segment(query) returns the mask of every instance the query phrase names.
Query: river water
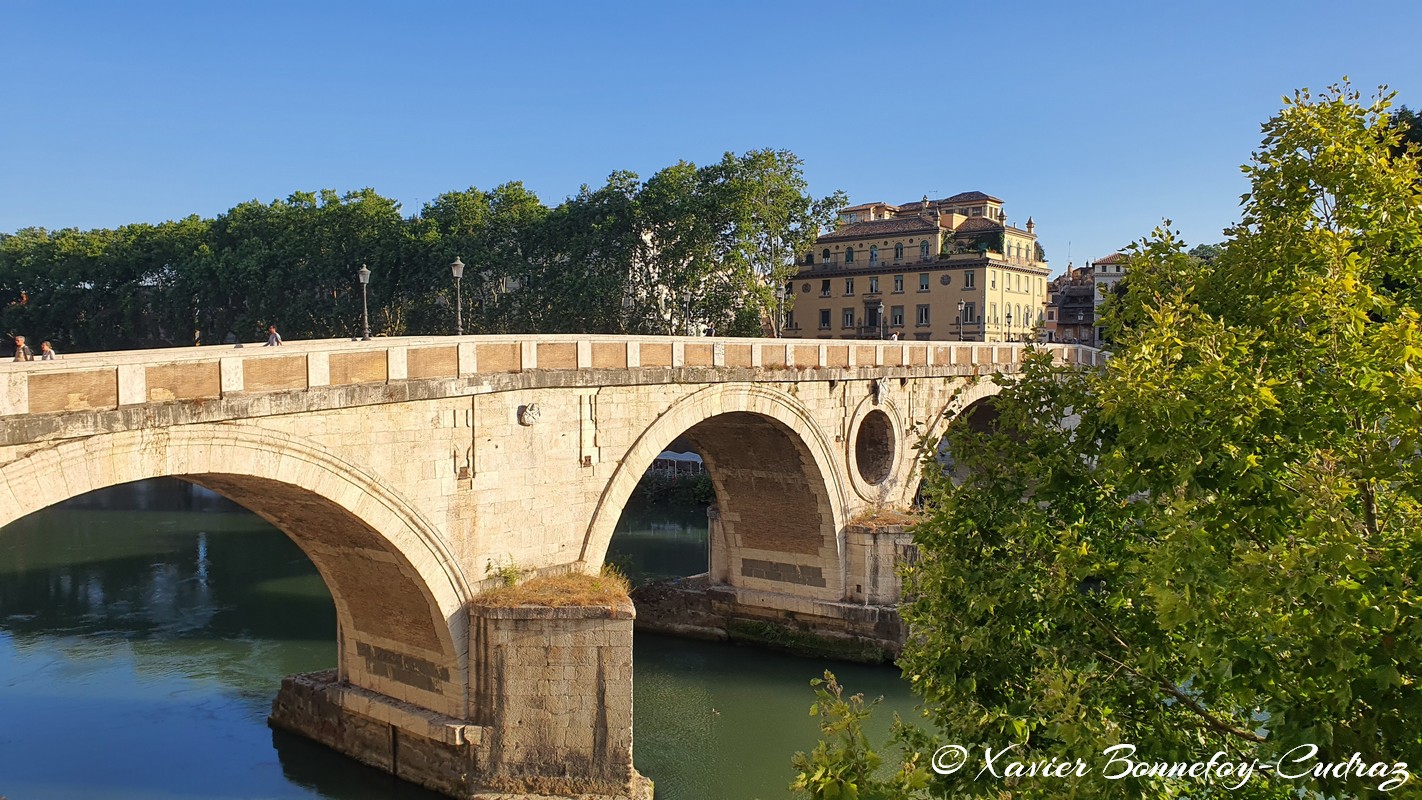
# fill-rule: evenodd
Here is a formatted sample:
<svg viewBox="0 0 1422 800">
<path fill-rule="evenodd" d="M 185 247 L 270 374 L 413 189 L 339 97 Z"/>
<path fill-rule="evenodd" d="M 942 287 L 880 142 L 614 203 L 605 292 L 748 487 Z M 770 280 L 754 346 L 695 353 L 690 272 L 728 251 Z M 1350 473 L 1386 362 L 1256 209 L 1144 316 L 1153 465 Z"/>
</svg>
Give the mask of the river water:
<svg viewBox="0 0 1422 800">
<path fill-rule="evenodd" d="M 14 800 L 34 798 L 390 798 L 432 800 L 436 797 L 301 739 L 268 729 L 265 720 L 283 675 L 334 667 L 335 629 L 333 601 L 308 560 L 290 540 L 263 520 L 206 491 L 173 480 L 156 480 L 103 490 L 41 511 L 0 530 L 0 794 Z M 638 769 L 655 781 L 660 800 L 789 798 L 790 755 L 813 747 L 817 736 L 808 681 L 831 666 L 849 689 L 887 698 L 870 731 L 881 741 L 893 710 L 910 717 L 912 698 L 893 668 L 823 663 L 738 646 L 638 635 L 634 646 L 635 758 Z M 608 557 L 635 577 L 689 575 L 706 568 L 705 515 L 680 511 L 645 511 L 625 514 Z"/>
</svg>

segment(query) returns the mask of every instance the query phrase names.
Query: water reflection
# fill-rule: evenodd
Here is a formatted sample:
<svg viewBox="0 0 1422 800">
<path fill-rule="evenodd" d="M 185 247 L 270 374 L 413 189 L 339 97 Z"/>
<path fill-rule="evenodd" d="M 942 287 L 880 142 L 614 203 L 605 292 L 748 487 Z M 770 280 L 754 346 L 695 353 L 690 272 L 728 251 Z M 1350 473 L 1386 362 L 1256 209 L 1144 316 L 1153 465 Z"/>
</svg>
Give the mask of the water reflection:
<svg viewBox="0 0 1422 800">
<path fill-rule="evenodd" d="M 624 512 L 611 539 L 606 561 L 618 567 L 636 584 L 702 573 L 708 569 L 707 531 L 708 525 L 704 508 L 683 508 L 656 506 L 651 508 L 634 508 Z"/>
<path fill-rule="evenodd" d="M 282 676 L 335 666 L 335 614 L 329 592 L 298 547 L 262 520 L 208 492 L 176 481 L 151 481 L 94 493 L 32 515 L 0 530 L 0 782 L 0 795 L 16 798 L 391 798 L 433 800 L 434 796 L 302 739 L 268 729 L 265 721 Z M 635 717 L 637 767 L 656 781 L 659 800 L 713 800 L 717 798 L 787 798 L 790 753 L 813 746 L 817 728 L 805 712 L 813 698 L 806 684 L 825 664 L 745 648 L 638 635 L 636 643 Z M 614 553 L 642 577 L 686 575 L 706 569 L 705 513 L 653 511 L 627 515 L 613 541 Z M 890 694 L 895 708 L 908 710 L 907 693 L 891 669 L 834 665 L 851 690 Z"/>
</svg>

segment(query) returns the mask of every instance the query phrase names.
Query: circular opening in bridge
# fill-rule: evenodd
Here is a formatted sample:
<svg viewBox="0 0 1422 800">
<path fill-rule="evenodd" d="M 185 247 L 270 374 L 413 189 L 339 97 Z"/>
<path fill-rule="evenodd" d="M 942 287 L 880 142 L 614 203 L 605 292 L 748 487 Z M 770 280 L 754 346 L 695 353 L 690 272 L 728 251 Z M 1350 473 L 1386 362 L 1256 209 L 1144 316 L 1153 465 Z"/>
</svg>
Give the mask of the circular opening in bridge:
<svg viewBox="0 0 1422 800">
<path fill-rule="evenodd" d="M 880 410 L 873 410 L 868 413 L 860 423 L 855 442 L 855 458 L 860 476 L 869 484 L 876 485 L 884 481 L 890 474 L 895 453 L 893 426 L 887 414 Z"/>
</svg>

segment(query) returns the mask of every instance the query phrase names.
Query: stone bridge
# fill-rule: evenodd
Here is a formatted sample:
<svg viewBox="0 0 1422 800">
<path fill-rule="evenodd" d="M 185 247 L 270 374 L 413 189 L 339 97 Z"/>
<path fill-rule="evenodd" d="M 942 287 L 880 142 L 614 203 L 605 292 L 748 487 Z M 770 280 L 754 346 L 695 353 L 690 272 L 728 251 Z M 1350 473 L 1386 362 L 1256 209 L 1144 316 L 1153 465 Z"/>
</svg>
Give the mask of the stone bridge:
<svg viewBox="0 0 1422 800">
<path fill-rule="evenodd" d="M 470 797 L 492 792 L 644 797 L 646 784 L 631 766 L 631 608 L 490 609 L 471 602 L 499 570 L 598 571 L 625 503 L 654 458 L 677 436 L 695 443 L 716 488 L 719 522 L 712 530 L 710 577 L 748 605 L 805 611 L 867 601 L 865 547 L 845 534 L 851 520 L 869 509 L 907 506 L 918 485 L 915 441 L 936 434 L 962 409 L 997 390 L 989 376 L 1017 370 L 1023 345 L 540 335 L 287 343 L 283 348 L 194 348 L 68 356 L 55 362 L 0 363 L 0 526 L 48 505 L 107 486 L 168 475 L 212 489 L 268 519 L 303 548 L 331 590 L 338 618 L 337 672 L 286 680 L 272 719 L 378 767 L 452 795 Z M 1049 345 L 1060 362 L 1095 366 L 1104 356 L 1085 347 Z"/>
</svg>

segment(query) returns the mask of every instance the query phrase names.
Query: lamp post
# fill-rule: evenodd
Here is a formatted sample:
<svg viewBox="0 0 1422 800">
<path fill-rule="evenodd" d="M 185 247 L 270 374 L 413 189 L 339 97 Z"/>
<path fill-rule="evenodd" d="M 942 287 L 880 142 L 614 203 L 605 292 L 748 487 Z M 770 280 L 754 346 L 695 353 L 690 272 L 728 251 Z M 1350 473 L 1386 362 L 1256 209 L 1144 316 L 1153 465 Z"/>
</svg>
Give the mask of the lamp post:
<svg viewBox="0 0 1422 800">
<path fill-rule="evenodd" d="M 957 303 L 958 318 L 957 316 L 958 330 L 958 340 L 963 341 L 963 327 L 965 306 L 965 302 L 961 299 Z"/>
<path fill-rule="evenodd" d="M 778 284 L 775 289 L 776 304 L 772 318 L 773 338 L 781 338 L 783 329 L 783 310 L 786 293 L 786 287 L 782 284 Z"/>
<path fill-rule="evenodd" d="M 462 321 L 461 282 L 463 271 L 465 266 L 460 258 L 456 255 L 456 258 L 450 265 L 456 289 L 456 301 L 455 305 L 456 317 L 456 336 L 463 336 Z"/>
<path fill-rule="evenodd" d="M 876 308 L 877 314 L 878 339 L 882 340 L 885 338 L 886 326 L 884 313 L 885 309 L 884 303 L 881 299 L 877 304 Z"/>
<path fill-rule="evenodd" d="M 360 283 L 362 287 L 363 334 L 362 341 L 369 341 L 371 337 L 368 316 L 367 287 L 371 273 L 367 266 L 363 265 L 358 273 Z"/>
</svg>

